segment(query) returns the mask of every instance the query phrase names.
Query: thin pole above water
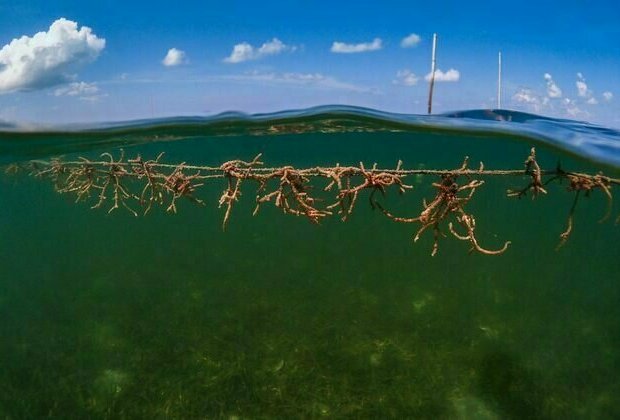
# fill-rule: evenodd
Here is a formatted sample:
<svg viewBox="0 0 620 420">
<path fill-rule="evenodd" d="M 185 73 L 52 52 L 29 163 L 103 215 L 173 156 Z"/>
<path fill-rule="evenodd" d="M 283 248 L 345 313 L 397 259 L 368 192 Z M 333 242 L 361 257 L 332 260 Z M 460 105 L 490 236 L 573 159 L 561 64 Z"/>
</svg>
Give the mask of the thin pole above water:
<svg viewBox="0 0 620 420">
<path fill-rule="evenodd" d="M 498 80 L 497 101 L 497 108 L 501 110 L 501 99 L 502 79 L 502 57 L 501 50 L 498 54 Z"/>
<path fill-rule="evenodd" d="M 432 56 L 429 91 L 428 106 L 428 114 L 431 114 L 432 110 L 432 103 L 434 83 L 436 66 L 436 53 L 437 35 L 435 32 L 433 35 Z"/>
</svg>

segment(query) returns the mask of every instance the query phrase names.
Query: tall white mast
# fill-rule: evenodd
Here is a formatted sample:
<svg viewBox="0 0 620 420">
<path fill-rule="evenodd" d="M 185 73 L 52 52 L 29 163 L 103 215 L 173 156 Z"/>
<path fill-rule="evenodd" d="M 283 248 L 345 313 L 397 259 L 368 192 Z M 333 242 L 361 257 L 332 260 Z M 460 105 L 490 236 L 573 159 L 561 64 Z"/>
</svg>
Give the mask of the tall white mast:
<svg viewBox="0 0 620 420">
<path fill-rule="evenodd" d="M 431 114 L 432 110 L 432 101 L 434 84 L 436 65 L 436 54 L 437 34 L 435 33 L 433 34 L 432 57 L 431 69 L 430 80 L 429 92 L 428 105 L 428 114 Z"/>
<path fill-rule="evenodd" d="M 497 108 L 501 110 L 501 99 L 502 79 L 502 59 L 501 50 L 498 54 L 498 80 L 497 101 Z"/>
</svg>

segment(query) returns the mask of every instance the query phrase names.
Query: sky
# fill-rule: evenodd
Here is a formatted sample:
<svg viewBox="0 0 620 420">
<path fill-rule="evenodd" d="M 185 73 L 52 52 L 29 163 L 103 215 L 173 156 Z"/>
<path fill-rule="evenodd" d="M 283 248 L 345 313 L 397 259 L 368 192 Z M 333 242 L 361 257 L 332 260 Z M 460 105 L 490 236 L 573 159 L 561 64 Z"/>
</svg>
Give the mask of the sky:
<svg viewBox="0 0 620 420">
<path fill-rule="evenodd" d="M 394 112 L 421 114 L 426 112 L 433 32 L 438 34 L 437 67 L 433 112 L 440 112 L 497 107 L 497 52 L 502 51 L 503 73 L 502 108 L 586 121 L 617 128 L 620 122 L 620 8 L 615 1 L 570 1 L 473 2 L 457 1 L 325 1 L 321 0 L 255 1 L 168 1 L 0 0 L 0 122 L 56 124 L 113 121 L 185 115 L 210 115 L 225 111 L 266 112 L 330 104 L 356 105 Z"/>
</svg>

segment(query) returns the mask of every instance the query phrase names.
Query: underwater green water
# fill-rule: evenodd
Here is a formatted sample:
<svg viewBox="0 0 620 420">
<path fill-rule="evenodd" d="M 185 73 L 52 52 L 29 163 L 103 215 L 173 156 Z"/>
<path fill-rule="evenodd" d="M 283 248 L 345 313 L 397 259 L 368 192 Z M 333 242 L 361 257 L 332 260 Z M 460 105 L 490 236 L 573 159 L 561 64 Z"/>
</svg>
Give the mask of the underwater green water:
<svg viewBox="0 0 620 420">
<path fill-rule="evenodd" d="M 620 418 L 620 227 L 612 223 L 620 209 L 615 204 L 612 221 L 596 223 L 605 212 L 607 202 L 599 190 L 578 204 L 572 236 L 563 249 L 555 250 L 574 196 L 562 185 L 550 185 L 549 194 L 534 200 L 505 198 L 506 189 L 527 185 L 527 177 L 487 179 L 467 208 L 476 216 L 480 244 L 495 249 L 510 239 L 512 246 L 501 257 L 467 253 L 469 245 L 451 238 L 442 239 L 437 256 L 431 257 L 432 233 L 413 244 L 414 226 L 394 223 L 369 207 L 365 194 L 346 224 L 333 217 L 318 226 L 266 206 L 253 218 L 254 188 L 246 185 L 226 232 L 221 229 L 223 210 L 216 208 L 225 181 L 211 181 L 196 194 L 207 202 L 205 207 L 182 201 L 175 216 L 159 208 L 138 219 L 123 210 L 110 214 L 56 193 L 50 182 L 19 174 L 0 178 L 0 418 L 369 418 Z M 209 137 L 125 147 L 126 154 L 153 158 L 165 150 L 165 161 L 216 165 L 230 159 L 250 159 L 261 151 L 268 166 L 291 165 L 302 167 L 364 162 L 392 168 L 400 158 L 407 168 L 458 168 L 466 154 L 489 169 L 521 169 L 532 144 L 514 139 L 426 133 L 359 133 Z M 382 202 L 400 213 L 413 216 L 424 198 L 432 199 L 431 176 L 412 179 L 415 189 L 400 197 L 392 190 Z M 544 168 L 554 168 L 558 159 L 568 169 L 595 172 L 599 167 L 539 146 L 539 161 Z M 80 152 L 94 159 L 102 150 Z M 605 174 L 618 177 L 618 172 L 605 168 Z"/>
</svg>

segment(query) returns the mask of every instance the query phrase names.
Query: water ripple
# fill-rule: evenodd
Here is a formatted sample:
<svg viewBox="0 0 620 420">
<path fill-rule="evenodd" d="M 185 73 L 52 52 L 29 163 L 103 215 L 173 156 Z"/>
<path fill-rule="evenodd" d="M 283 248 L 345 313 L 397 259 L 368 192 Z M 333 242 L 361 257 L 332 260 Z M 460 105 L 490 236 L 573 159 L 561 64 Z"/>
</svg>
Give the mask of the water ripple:
<svg viewBox="0 0 620 420">
<path fill-rule="evenodd" d="M 448 135 L 476 135 L 523 140 L 531 143 L 550 146 L 601 164 L 620 167 L 620 131 L 583 122 L 551 118 L 508 110 L 470 110 L 430 116 L 390 113 L 367 108 L 344 106 L 322 106 L 312 108 L 251 115 L 237 112 L 229 112 L 207 117 L 179 117 L 86 125 L 77 125 L 50 127 L 23 127 L 6 124 L 0 125 L 0 162 L 43 157 L 58 154 L 163 141 L 183 140 L 187 138 L 250 135 L 269 135 L 318 132 L 329 133 L 371 131 L 439 132 Z"/>
</svg>

